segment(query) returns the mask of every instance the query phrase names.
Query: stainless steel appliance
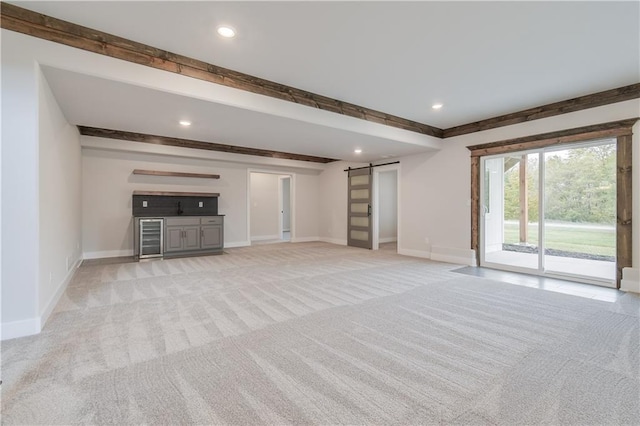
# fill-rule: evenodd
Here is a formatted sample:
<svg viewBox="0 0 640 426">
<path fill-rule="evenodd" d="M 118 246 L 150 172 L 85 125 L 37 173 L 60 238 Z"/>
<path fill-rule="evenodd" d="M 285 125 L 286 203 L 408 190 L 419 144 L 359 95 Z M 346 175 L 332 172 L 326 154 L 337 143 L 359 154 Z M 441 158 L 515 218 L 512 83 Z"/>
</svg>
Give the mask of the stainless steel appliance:
<svg viewBox="0 0 640 426">
<path fill-rule="evenodd" d="M 142 259 L 146 258 L 163 257 L 163 236 L 164 220 L 161 218 L 151 218 L 147 219 L 139 219 L 139 258 Z"/>
</svg>

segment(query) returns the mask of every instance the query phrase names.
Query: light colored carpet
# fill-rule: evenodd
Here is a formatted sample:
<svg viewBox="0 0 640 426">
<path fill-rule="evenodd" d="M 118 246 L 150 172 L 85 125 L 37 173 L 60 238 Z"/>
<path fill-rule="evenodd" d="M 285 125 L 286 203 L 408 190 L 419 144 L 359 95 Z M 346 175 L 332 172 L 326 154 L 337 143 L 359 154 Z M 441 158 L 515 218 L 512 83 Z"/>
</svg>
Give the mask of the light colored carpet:
<svg viewBox="0 0 640 426">
<path fill-rule="evenodd" d="M 271 245 L 228 250 L 226 255 L 125 264 L 81 267 L 42 334 L 2 343 L 2 424 L 442 424 L 571 424 L 575 425 L 636 424 L 640 423 L 640 299 L 630 294 L 610 303 L 502 283 L 450 272 L 459 266 L 414 259 L 383 251 L 375 252 L 317 243 Z"/>
</svg>

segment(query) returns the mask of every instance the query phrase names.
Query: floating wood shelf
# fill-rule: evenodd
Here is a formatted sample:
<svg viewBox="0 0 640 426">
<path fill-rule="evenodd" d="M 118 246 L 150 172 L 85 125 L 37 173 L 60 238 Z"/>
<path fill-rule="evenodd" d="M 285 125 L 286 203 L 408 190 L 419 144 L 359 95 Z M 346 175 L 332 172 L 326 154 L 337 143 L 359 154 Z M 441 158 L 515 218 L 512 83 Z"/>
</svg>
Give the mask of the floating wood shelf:
<svg viewBox="0 0 640 426">
<path fill-rule="evenodd" d="M 183 172 L 159 171 L 138 169 L 134 169 L 132 174 L 141 175 L 166 176 L 179 177 L 201 178 L 212 179 L 219 179 L 221 175 L 213 174 L 187 173 Z"/>
<path fill-rule="evenodd" d="M 219 197 L 220 193 L 212 193 L 190 192 L 177 192 L 155 191 L 141 191 L 137 190 L 133 191 L 133 195 L 159 196 L 174 196 L 197 197 Z"/>
</svg>

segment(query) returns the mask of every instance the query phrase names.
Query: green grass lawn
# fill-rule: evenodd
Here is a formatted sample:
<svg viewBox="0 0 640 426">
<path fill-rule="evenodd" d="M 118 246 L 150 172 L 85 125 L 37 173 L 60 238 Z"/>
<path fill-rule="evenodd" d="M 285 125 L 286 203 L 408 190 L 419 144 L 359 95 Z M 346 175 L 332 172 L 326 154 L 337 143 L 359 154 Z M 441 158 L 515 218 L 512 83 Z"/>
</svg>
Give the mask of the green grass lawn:
<svg viewBox="0 0 640 426">
<path fill-rule="evenodd" d="M 611 256 L 615 256 L 615 246 L 616 242 L 615 231 L 610 229 L 559 227 L 550 227 L 545 228 L 546 248 L 551 249 L 562 250 L 575 252 Z M 517 223 L 504 223 L 504 243 L 519 243 L 519 228 Z M 529 244 L 538 245 L 538 223 L 528 224 Z"/>
</svg>

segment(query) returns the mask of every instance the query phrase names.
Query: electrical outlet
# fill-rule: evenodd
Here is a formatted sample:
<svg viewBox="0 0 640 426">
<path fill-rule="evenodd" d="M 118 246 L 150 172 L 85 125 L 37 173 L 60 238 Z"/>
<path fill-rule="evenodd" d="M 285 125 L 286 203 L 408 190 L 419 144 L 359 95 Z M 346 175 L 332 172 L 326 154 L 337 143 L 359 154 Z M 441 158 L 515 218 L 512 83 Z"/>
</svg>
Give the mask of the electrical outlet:
<svg viewBox="0 0 640 426">
<path fill-rule="evenodd" d="M 144 208 L 148 207 L 148 203 L 145 199 L 142 203 L 142 207 Z"/>
<path fill-rule="evenodd" d="M 201 200 L 199 203 L 199 207 L 202 208 L 203 207 L 203 203 Z"/>
</svg>

